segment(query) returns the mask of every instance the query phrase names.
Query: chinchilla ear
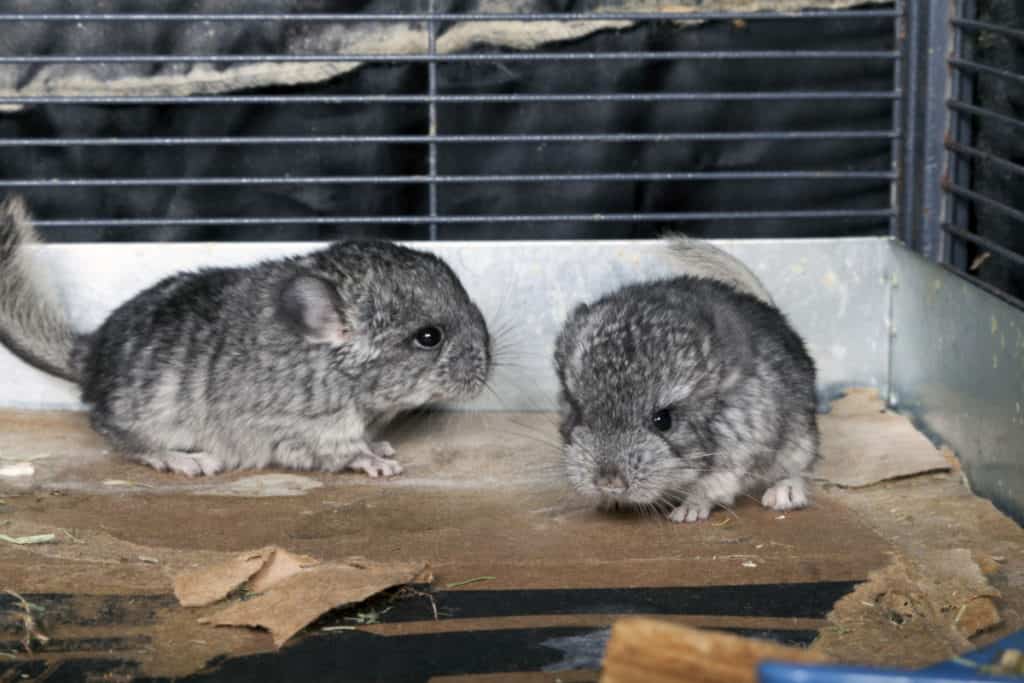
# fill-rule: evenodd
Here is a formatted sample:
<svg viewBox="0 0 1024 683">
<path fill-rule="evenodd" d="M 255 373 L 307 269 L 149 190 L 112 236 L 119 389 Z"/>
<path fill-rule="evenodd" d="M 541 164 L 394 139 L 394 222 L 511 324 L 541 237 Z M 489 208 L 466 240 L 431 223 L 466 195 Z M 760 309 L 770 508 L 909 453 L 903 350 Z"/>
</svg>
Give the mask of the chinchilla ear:
<svg viewBox="0 0 1024 683">
<path fill-rule="evenodd" d="M 284 322 L 310 342 L 340 346 L 349 342 L 351 332 L 341 312 L 341 300 L 336 288 L 326 281 L 313 275 L 303 274 L 287 280 L 279 293 L 277 307 L 279 316 Z"/>
<path fill-rule="evenodd" d="M 726 362 L 731 371 L 724 378 L 719 388 L 724 391 L 732 388 L 742 376 L 753 371 L 755 354 L 754 345 L 756 341 L 749 333 L 748 329 L 737 310 L 730 306 L 714 305 L 712 309 L 713 323 L 717 340 L 716 353 L 727 354 Z M 708 353 L 710 349 L 703 349 L 704 354 Z"/>
<path fill-rule="evenodd" d="M 556 340 L 555 347 L 555 360 L 556 368 L 561 376 L 567 364 L 571 344 L 575 343 L 579 332 L 580 320 L 591 310 L 586 303 L 578 303 L 568 315 Z"/>
</svg>

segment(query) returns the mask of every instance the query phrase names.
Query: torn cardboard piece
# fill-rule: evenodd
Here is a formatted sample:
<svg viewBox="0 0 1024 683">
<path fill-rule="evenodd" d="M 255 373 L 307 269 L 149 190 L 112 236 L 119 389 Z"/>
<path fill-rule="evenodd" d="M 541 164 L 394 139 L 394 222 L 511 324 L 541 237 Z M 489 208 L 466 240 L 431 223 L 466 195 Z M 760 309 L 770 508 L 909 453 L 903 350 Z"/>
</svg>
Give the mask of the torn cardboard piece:
<svg viewBox="0 0 1024 683">
<path fill-rule="evenodd" d="M 994 601 L 1001 597 L 1001 593 L 991 585 L 970 550 L 962 549 L 931 551 L 915 559 L 917 572 L 923 574 L 922 588 L 939 611 L 947 625 L 965 638 L 970 638 L 996 626 L 1003 622 Z"/>
<path fill-rule="evenodd" d="M 248 589 L 254 592 L 261 592 L 305 567 L 312 566 L 319 562 L 314 558 L 294 555 L 284 550 L 272 546 L 240 554 L 224 562 L 179 574 L 174 578 L 174 593 L 180 604 L 187 607 L 199 607 L 214 604 L 240 588 L 248 582 Z"/>
<path fill-rule="evenodd" d="M 387 589 L 400 585 L 431 580 L 427 562 L 377 562 L 356 558 L 341 562 L 322 562 L 309 556 L 295 555 L 273 546 L 237 555 L 231 560 L 179 575 L 174 582 L 175 595 L 183 606 L 206 606 L 219 602 L 237 591 L 244 590 L 247 596 L 200 622 L 221 626 L 237 626 L 263 628 L 271 633 L 275 646 L 279 648 L 297 633 L 328 611 L 340 607 L 361 602 Z"/>
<path fill-rule="evenodd" d="M 361 602 L 382 591 L 403 584 L 413 583 L 428 569 L 425 563 L 332 564 L 318 566 L 305 570 L 277 584 L 274 588 L 245 601 L 234 604 L 210 618 L 209 623 L 216 625 L 261 627 L 271 632 L 275 646 L 279 647 L 309 624 L 331 609 Z"/>
<path fill-rule="evenodd" d="M 826 653 L 841 652 L 845 661 L 867 665 L 917 667 L 944 660 L 973 648 L 970 638 L 1000 624 L 1002 620 L 995 602 L 1002 595 L 988 581 L 968 549 L 954 549 L 930 552 L 910 560 L 897 556 L 888 567 L 871 573 L 868 580 L 838 602 L 828 617 L 831 626 L 822 631 L 812 648 Z"/>
<path fill-rule="evenodd" d="M 887 412 L 876 389 L 852 389 L 842 398 L 834 402 L 830 414 L 820 419 L 822 461 L 815 467 L 814 478 L 842 486 L 854 488 L 867 486 L 887 480 L 933 472 L 950 470 L 950 464 L 941 450 L 937 449 L 919 432 L 905 416 Z"/>
</svg>

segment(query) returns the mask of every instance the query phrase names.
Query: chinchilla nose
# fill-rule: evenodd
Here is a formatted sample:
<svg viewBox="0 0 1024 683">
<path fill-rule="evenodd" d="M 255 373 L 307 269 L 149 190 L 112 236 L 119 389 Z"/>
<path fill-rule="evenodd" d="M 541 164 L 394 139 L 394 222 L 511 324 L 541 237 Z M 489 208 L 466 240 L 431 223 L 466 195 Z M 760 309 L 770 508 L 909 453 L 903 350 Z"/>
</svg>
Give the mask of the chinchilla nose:
<svg viewBox="0 0 1024 683">
<path fill-rule="evenodd" d="M 620 491 L 626 489 L 626 482 L 618 466 L 607 464 L 600 466 L 595 476 L 594 481 L 596 487 L 607 490 L 615 490 Z"/>
</svg>

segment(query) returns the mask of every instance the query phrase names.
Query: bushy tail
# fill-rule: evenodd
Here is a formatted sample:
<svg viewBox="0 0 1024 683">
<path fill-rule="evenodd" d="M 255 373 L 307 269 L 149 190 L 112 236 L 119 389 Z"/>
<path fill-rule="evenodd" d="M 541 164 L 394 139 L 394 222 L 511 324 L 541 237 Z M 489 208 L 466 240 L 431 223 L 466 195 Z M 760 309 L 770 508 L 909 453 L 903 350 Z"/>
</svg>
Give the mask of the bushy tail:
<svg viewBox="0 0 1024 683">
<path fill-rule="evenodd" d="M 20 197 L 10 196 L 0 204 L 0 342 L 24 361 L 48 373 L 73 382 L 79 381 L 71 360 L 75 337 L 54 292 L 33 270 L 26 253 L 26 247 L 38 241 L 24 202 Z"/>
<path fill-rule="evenodd" d="M 729 285 L 737 290 L 751 295 L 770 305 L 774 305 L 772 298 L 763 284 L 749 268 L 733 256 L 705 241 L 690 238 L 680 235 L 669 235 L 668 239 L 671 250 L 682 263 L 685 274 L 719 281 Z"/>
</svg>

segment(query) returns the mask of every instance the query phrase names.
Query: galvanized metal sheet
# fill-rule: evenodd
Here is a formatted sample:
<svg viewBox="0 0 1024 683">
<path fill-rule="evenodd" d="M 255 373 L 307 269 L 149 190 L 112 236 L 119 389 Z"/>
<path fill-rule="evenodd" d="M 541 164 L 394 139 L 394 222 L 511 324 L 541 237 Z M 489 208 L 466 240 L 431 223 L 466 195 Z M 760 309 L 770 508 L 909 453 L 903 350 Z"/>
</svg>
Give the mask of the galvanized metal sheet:
<svg viewBox="0 0 1024 683">
<path fill-rule="evenodd" d="M 1024 313 L 946 270 L 894 244 L 893 259 L 896 280 L 893 295 L 893 318 L 897 321 L 893 345 L 893 391 L 890 403 L 917 418 L 922 426 L 938 439 L 950 445 L 960 458 L 974 492 L 988 498 L 1019 521 L 1024 521 Z"/>
</svg>

